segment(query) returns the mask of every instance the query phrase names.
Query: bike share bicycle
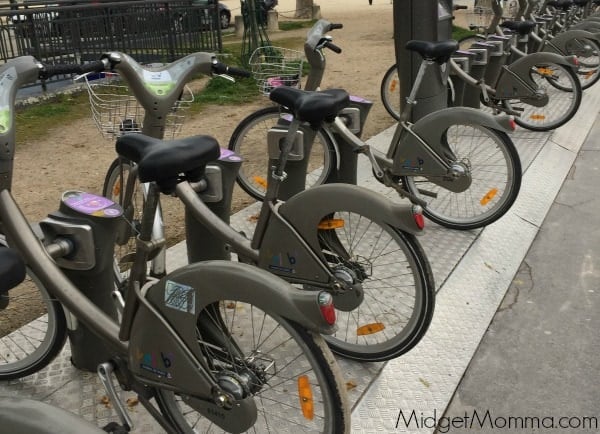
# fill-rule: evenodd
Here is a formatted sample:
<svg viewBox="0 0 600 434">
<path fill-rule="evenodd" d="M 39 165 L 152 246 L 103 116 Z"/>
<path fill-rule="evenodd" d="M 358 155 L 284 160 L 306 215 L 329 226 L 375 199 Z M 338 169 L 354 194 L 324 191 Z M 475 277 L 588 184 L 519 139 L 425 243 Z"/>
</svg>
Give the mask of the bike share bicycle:
<svg viewBox="0 0 600 434">
<path fill-rule="evenodd" d="M 185 218 L 187 255 L 190 263 L 211 259 L 230 259 L 230 252 L 236 252 L 239 260 L 259 266 L 309 291 L 324 290 L 332 294 L 338 320 L 338 332 L 324 338 L 336 354 L 362 361 L 383 361 L 401 355 L 415 346 L 428 328 L 434 310 L 434 284 L 429 263 L 415 235 L 421 232 L 423 225 L 420 207 L 406 204 L 394 204 L 366 189 L 348 185 L 331 185 L 297 194 L 284 203 L 277 200 L 279 187 L 285 185 L 283 171 L 301 123 L 293 121 L 294 129 L 284 134 L 286 143 L 293 143 L 284 152 L 280 174 L 269 173 L 270 200 L 264 202 L 252 241 L 229 226 L 231 196 L 241 158 L 224 148 L 218 160 L 207 165 L 206 174 L 194 187 L 196 191 L 177 188 L 176 195 L 186 206 Z M 137 191 L 142 191 L 142 202 L 147 201 L 150 193 L 144 194 L 139 184 L 136 161 L 143 149 L 170 146 L 158 139 L 164 128 L 166 116 L 186 83 L 202 61 L 193 65 L 184 58 L 149 74 L 130 57 L 120 54 L 120 61 L 113 66 L 131 88 L 135 97 L 146 110 L 144 119 L 135 119 L 144 134 L 125 134 L 118 139 L 117 146 L 128 144 L 136 149 L 115 161 L 109 170 L 104 188 L 105 195 L 124 207 L 126 217 L 116 242 L 126 250 L 118 255 L 119 269 L 118 278 L 127 283 L 128 263 L 137 258 L 128 247 L 144 215 L 134 199 Z M 350 103 L 346 94 L 320 101 L 313 101 L 318 109 L 311 119 L 312 125 L 318 125 L 331 115 L 331 110 L 344 110 Z M 197 142 L 217 142 L 206 135 L 181 140 L 191 147 Z M 163 239 L 162 226 L 154 224 L 153 239 Z M 159 94 L 152 90 L 157 88 L 169 90 Z"/>
<path fill-rule="evenodd" d="M 530 53 L 510 62 L 512 42 L 510 38 L 503 36 L 493 36 L 484 41 L 478 41 L 471 45 L 471 54 L 461 52 L 457 53 L 464 57 L 473 56 L 472 62 L 483 67 L 478 69 L 479 74 L 460 68 L 454 60 L 449 61 L 454 74 L 450 80 L 449 105 L 462 106 L 477 108 L 481 105 L 490 107 L 494 112 L 501 112 L 514 115 L 517 123 L 521 127 L 536 131 L 546 131 L 563 125 L 574 116 L 581 102 L 582 92 L 580 83 L 574 70 L 577 59 L 573 56 L 562 56 L 555 53 L 545 52 Z M 382 82 L 381 97 L 392 97 L 391 92 L 387 91 L 390 82 L 397 73 L 393 65 L 388 71 Z M 490 28 L 495 28 L 501 17 L 502 9 L 498 0 L 492 2 L 494 17 Z M 396 110 L 399 105 L 399 94 L 395 99 L 385 105 L 392 110 L 392 116 L 398 117 Z M 460 90 L 455 92 L 457 86 Z"/>
<path fill-rule="evenodd" d="M 168 433 L 259 431 L 294 429 L 332 433 L 349 432 L 349 414 L 343 382 L 333 357 L 320 336 L 334 331 L 335 321 L 332 297 L 324 291 L 301 291 L 257 267 L 225 261 L 212 261 L 185 266 L 158 280 L 145 278 L 147 260 L 162 242 L 151 237 L 157 200 L 148 199 L 137 243 L 138 254 L 132 268 L 124 303 L 115 302 L 113 256 L 115 232 L 121 217 L 121 208 L 109 199 L 75 190 L 64 192 L 58 209 L 41 222 L 42 239 L 34 233 L 11 194 L 15 145 L 15 94 L 21 85 L 54 75 L 109 70 L 125 56 L 112 52 L 99 61 L 84 65 L 44 65 L 29 56 L 13 59 L 0 67 L 0 100 L 5 111 L 1 135 L 6 151 L 0 156 L 0 221 L 8 244 L 19 252 L 38 281 L 69 313 L 72 362 L 82 369 L 97 371 L 124 426 L 131 429 L 131 421 L 113 386 L 113 373 L 122 389 L 137 392 L 138 400 Z M 193 148 L 184 140 L 162 151 L 159 156 L 140 153 L 139 170 L 141 178 L 149 182 L 149 198 L 157 198 L 155 193 L 190 188 L 189 182 L 202 177 L 207 162 L 219 154 L 218 148 L 212 142 L 200 140 Z M 30 360 L 22 359 L 13 365 L 3 357 L 0 372 L 2 380 L 23 376 L 22 363 L 37 363 L 36 354 L 29 354 Z M 207 54 L 185 58 L 184 63 L 203 65 L 205 74 L 227 69 Z M 10 293 L 8 303 L 4 300 L 0 316 L 11 309 L 12 297 Z M 126 142 L 120 150 L 129 154 L 133 149 Z M 65 315 L 60 305 L 55 315 Z"/>
<path fill-rule="evenodd" d="M 273 105 L 254 112 L 242 120 L 231 135 L 227 148 L 244 158 L 244 163 L 238 172 L 237 183 L 244 191 L 257 200 L 263 200 L 267 187 L 266 172 L 269 155 L 279 153 L 279 143 L 284 138 L 291 119 L 291 114 L 279 105 Z M 307 138 L 312 136 L 306 131 L 308 127 L 301 124 L 286 169 L 289 178 L 279 191 L 281 199 L 285 200 L 302 189 L 355 176 L 356 168 L 352 168 L 352 161 L 341 161 L 346 155 L 339 149 L 344 146 L 338 143 L 342 139 L 328 128 L 320 128 L 311 144 Z M 327 35 L 330 31 L 342 28 L 342 24 L 332 23 L 320 18 L 309 31 L 304 46 L 304 55 L 310 67 L 304 88 L 311 91 L 319 89 L 326 67 L 325 48 L 340 54 L 342 49 L 333 43 L 331 36 Z M 259 87 L 267 95 L 273 87 L 265 84 L 272 83 L 277 79 L 287 85 L 295 84 L 299 85 L 302 72 L 301 63 L 299 68 L 289 69 L 290 62 L 280 55 L 291 50 L 274 47 L 261 47 L 254 53 L 251 62 Z M 373 102 L 357 96 L 351 96 L 351 104 L 338 115 L 343 117 L 349 128 L 360 137 Z M 281 76 L 293 78 L 293 83 L 281 79 Z M 301 176 L 295 176 L 296 172 L 307 174 L 305 179 Z M 297 53 L 296 58 L 301 59 L 301 54 Z"/>
<path fill-rule="evenodd" d="M 370 159 L 375 177 L 387 186 L 396 190 L 401 197 L 407 197 L 414 203 L 424 207 L 424 214 L 437 223 L 453 229 L 472 229 L 484 226 L 500 218 L 510 207 L 518 195 L 521 179 L 521 169 L 519 157 L 510 139 L 506 134 L 514 129 L 513 119 L 507 116 L 496 118 L 478 111 L 456 107 L 436 112 L 411 126 L 408 122 L 410 110 L 410 103 L 385 155 L 369 147 L 350 131 L 342 117 L 327 121 L 323 127 L 337 137 L 340 167 L 324 168 L 325 172 L 336 171 L 335 182 L 356 183 L 356 171 L 358 154 L 363 153 Z M 436 79 L 445 80 L 438 66 L 445 63 L 458 45 L 449 41 L 443 44 L 430 46 L 424 41 L 411 48 L 422 50 L 426 57 L 421 65 L 422 71 L 414 85 L 410 98 L 413 104 L 426 69 L 437 65 Z M 269 145 L 269 161 L 262 164 L 264 172 L 276 163 L 279 143 Z M 294 172 L 296 191 L 288 191 L 288 195 L 297 192 L 304 186 L 305 169 Z M 286 128 L 282 120 L 270 133 L 280 134 Z M 306 159 L 311 151 L 303 149 L 302 158 Z"/>
</svg>

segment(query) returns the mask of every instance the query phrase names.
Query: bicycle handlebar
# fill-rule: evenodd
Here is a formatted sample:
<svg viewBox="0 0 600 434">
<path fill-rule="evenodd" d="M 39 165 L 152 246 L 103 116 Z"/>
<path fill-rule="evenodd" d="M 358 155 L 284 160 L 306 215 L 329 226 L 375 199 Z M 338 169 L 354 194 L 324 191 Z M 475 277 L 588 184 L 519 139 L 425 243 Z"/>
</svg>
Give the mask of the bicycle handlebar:
<svg viewBox="0 0 600 434">
<path fill-rule="evenodd" d="M 329 41 L 328 41 L 323 44 L 324 47 L 329 49 L 333 51 L 338 54 L 342 53 L 342 49 Z"/>
<path fill-rule="evenodd" d="M 43 64 L 39 74 L 39 79 L 46 79 L 58 75 L 79 74 L 79 75 L 91 72 L 102 72 L 111 66 L 106 60 L 100 60 L 84 64 L 57 64 L 53 65 L 47 64 Z"/>
<path fill-rule="evenodd" d="M 217 74 L 227 74 L 238 77 L 244 78 L 248 78 L 252 76 L 251 72 L 238 68 L 229 66 L 217 61 L 213 62 L 213 71 Z"/>
</svg>

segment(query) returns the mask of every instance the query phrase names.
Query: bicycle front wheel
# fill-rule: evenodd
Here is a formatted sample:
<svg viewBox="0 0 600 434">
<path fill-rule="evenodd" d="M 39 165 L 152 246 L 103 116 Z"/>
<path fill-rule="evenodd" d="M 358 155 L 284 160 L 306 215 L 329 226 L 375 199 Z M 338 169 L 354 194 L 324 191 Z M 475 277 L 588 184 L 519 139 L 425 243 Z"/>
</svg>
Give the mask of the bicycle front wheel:
<svg viewBox="0 0 600 434">
<path fill-rule="evenodd" d="M 538 92 L 545 93 L 548 102 L 541 106 L 542 102 L 536 98 L 505 101 L 505 105 L 510 109 L 520 112 L 520 116 L 515 118 L 516 123 L 524 128 L 535 131 L 548 131 L 560 127 L 570 120 L 576 113 L 581 103 L 582 93 L 580 82 L 572 68 L 558 64 L 547 63 L 537 65 L 529 71 L 530 77 L 537 84 Z"/>
<path fill-rule="evenodd" d="M 219 384 L 236 384 L 240 386 L 239 393 L 245 396 L 253 396 L 258 414 L 256 422 L 249 432 L 266 433 L 294 433 L 301 432 L 330 433 L 343 433 L 349 429 L 349 411 L 345 398 L 345 389 L 335 359 L 320 336 L 316 335 L 297 324 L 275 315 L 270 314 L 250 304 L 233 300 L 222 300 L 205 308 L 199 317 L 198 342 L 209 366 Z M 203 417 L 193 407 L 193 402 L 170 391 L 157 389 L 156 398 L 160 409 L 170 422 L 182 433 L 221 433 L 221 429 Z"/>
<path fill-rule="evenodd" d="M 266 192 L 269 156 L 267 140 L 267 132 L 282 120 L 291 119 L 291 115 L 283 112 L 276 105 L 256 111 L 244 119 L 236 128 L 231 137 L 228 148 L 243 157 L 243 162 L 237 177 L 237 181 L 241 188 L 251 196 L 259 201 L 263 200 Z M 328 176 L 335 164 L 335 150 L 331 137 L 322 129 L 317 132 L 309 159 L 306 181 L 306 188 L 322 184 Z"/>
<path fill-rule="evenodd" d="M 400 82 L 396 63 L 385 72 L 380 88 L 380 96 L 385 109 L 394 119 L 399 120 L 400 118 Z"/>
<path fill-rule="evenodd" d="M 497 220 L 506 213 L 517 197 L 521 183 L 521 165 L 519 155 L 512 142 L 506 133 L 479 125 L 463 124 L 455 124 L 448 128 L 442 137 L 457 159 L 450 163 L 457 163 L 463 167 L 472 180 L 469 188 L 459 193 L 452 192 L 432 182 L 428 178 L 417 176 L 406 176 L 401 179 L 407 190 L 427 202 L 423 213 L 431 220 L 443 226 L 453 229 L 467 230 L 483 227 Z"/>
<path fill-rule="evenodd" d="M 133 263 L 135 248 L 135 240 L 140 228 L 145 200 L 145 194 L 143 188 L 137 177 L 131 179 L 133 183 L 133 192 L 131 200 L 125 204 L 125 199 L 126 185 L 130 177 L 133 166 L 131 162 L 117 158 L 113 161 L 108 170 L 104 182 L 102 195 L 119 204 L 124 210 L 124 218 L 118 232 L 114 255 L 115 259 L 115 275 L 117 281 L 117 285 L 121 284 L 127 279 L 131 267 Z"/>
<path fill-rule="evenodd" d="M 385 224 L 380 224 L 368 217 L 357 213 L 342 211 L 324 217 L 318 229 L 318 238 L 322 252 L 333 275 L 345 282 L 353 282 L 353 292 L 334 296 L 336 310 L 338 330 L 334 335 L 324 337 L 334 352 L 345 357 L 362 361 L 383 361 L 397 357 L 407 352 L 417 344 L 428 329 L 434 311 L 435 288 L 429 263 L 420 245 L 414 236 Z"/>
<path fill-rule="evenodd" d="M 34 373 L 47 366 L 63 348 L 67 336 L 66 323 L 64 312 L 59 302 L 52 298 L 43 285 L 31 270 L 27 270 L 27 276 L 24 282 L 9 291 L 6 298 L 0 299 L 0 380 L 8 380 L 21 378 Z"/>
</svg>

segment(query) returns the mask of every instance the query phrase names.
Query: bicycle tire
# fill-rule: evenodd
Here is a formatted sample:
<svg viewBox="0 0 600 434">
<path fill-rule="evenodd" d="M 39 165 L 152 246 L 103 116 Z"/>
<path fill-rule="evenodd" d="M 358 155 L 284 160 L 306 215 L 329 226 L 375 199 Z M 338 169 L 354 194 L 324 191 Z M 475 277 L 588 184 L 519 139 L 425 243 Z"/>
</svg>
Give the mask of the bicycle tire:
<svg viewBox="0 0 600 434">
<path fill-rule="evenodd" d="M 119 204 L 124 210 L 124 219 L 122 219 L 122 224 L 118 231 L 117 242 L 115 245 L 115 277 L 117 286 L 121 287 L 128 277 L 130 268 L 133 264 L 133 255 L 131 255 L 135 250 L 135 238 L 140 227 L 143 209 L 145 200 L 145 196 L 141 185 L 136 177 L 131 204 L 124 204 L 125 185 L 132 168 L 132 162 L 118 158 L 111 163 L 107 172 L 103 186 L 102 195 Z"/>
<path fill-rule="evenodd" d="M 502 101 L 508 109 L 517 111 L 521 114 L 515 118 L 516 123 L 522 127 L 534 131 L 549 131 L 565 124 L 575 115 L 581 103 L 582 95 L 581 85 L 574 71 L 568 66 L 551 63 L 540 63 L 530 70 L 530 76 L 540 89 L 545 90 L 549 102 L 542 107 L 534 106 L 535 100 L 530 104 L 526 99 Z"/>
<path fill-rule="evenodd" d="M 0 308 L 0 380 L 10 380 L 24 377 L 39 371 L 48 365 L 58 354 L 62 349 L 67 337 L 67 332 L 65 315 L 61 304 L 51 296 L 32 270 L 27 269 L 27 276 L 24 282 L 9 291 L 8 295 L 9 299 L 7 307 Z"/>
<path fill-rule="evenodd" d="M 565 47 L 568 55 L 574 55 L 577 57 L 579 68 L 576 74 L 580 82 L 582 90 L 588 89 L 600 80 L 600 45 L 597 41 L 589 39 L 582 39 L 574 38 L 566 42 Z M 589 49 L 585 48 L 589 46 Z"/>
<path fill-rule="evenodd" d="M 380 86 L 380 96 L 385 109 L 394 119 L 399 120 L 400 118 L 400 84 L 398 71 L 395 63 L 385 73 Z"/>
<path fill-rule="evenodd" d="M 267 133 L 279 120 L 283 116 L 290 116 L 281 112 L 279 106 L 271 106 L 254 112 L 241 121 L 234 131 L 227 147 L 242 157 L 243 162 L 237 177 L 237 183 L 244 191 L 257 200 L 263 201 L 266 190 L 266 183 L 269 157 L 267 143 Z M 311 153 L 308 166 L 309 170 L 306 181 L 306 188 L 322 184 L 336 165 L 335 148 L 330 135 L 322 129 L 317 132 Z"/>
<path fill-rule="evenodd" d="M 334 353 L 350 359 L 372 362 L 389 360 L 407 352 L 417 344 L 428 329 L 433 314 L 435 301 L 435 287 L 429 263 L 422 248 L 414 236 L 360 214 L 346 211 L 339 211 L 331 215 L 323 216 L 323 220 L 339 223 L 332 225 L 322 225 L 317 234 L 322 252 L 330 271 L 341 280 L 354 281 L 354 285 L 358 284 L 363 297 L 358 306 L 351 310 L 338 308 L 343 304 L 334 294 L 334 303 L 338 306 L 336 310 L 338 330 L 334 335 L 323 336 Z M 354 291 L 354 297 L 359 293 Z"/>
<path fill-rule="evenodd" d="M 214 374 L 217 380 L 231 377 L 237 380 L 250 377 L 249 385 L 260 383 L 257 390 L 249 392 L 254 396 L 259 416 L 250 432 L 309 432 L 342 433 L 349 431 L 349 409 L 345 397 L 345 386 L 334 358 L 323 339 L 297 324 L 276 315 L 268 314 L 255 306 L 233 300 L 221 300 L 203 310 L 206 317 L 226 339 L 232 339 L 236 342 L 227 348 L 211 342 L 204 345 L 202 327 L 198 329 L 199 342 L 208 365 L 215 367 Z M 198 413 L 179 396 L 169 390 L 155 389 L 155 396 L 159 408 L 168 421 L 181 433 L 210 432 L 224 432 Z M 302 378 L 309 380 L 314 406 L 314 416 L 312 420 L 302 412 L 297 382 Z M 275 375 L 272 369 L 263 369 L 269 360 L 278 368 Z M 245 357 L 232 353 L 231 347 L 239 348 Z M 248 360 L 252 357 L 256 360 L 259 353 L 258 360 L 253 363 Z M 278 379 L 269 382 L 276 374 Z M 258 337 L 259 342 L 252 342 Z M 228 373 L 233 371 L 237 376 Z"/>
<path fill-rule="evenodd" d="M 403 184 L 409 192 L 425 200 L 427 204 L 424 208 L 424 214 L 434 222 L 448 228 L 462 230 L 476 229 L 488 225 L 503 216 L 510 208 L 518 196 L 522 179 L 520 158 L 514 144 L 505 132 L 478 125 L 465 124 L 454 124 L 447 129 L 443 136 L 456 158 L 456 162 L 463 163 L 471 174 L 472 182 L 466 191 L 459 193 L 453 193 L 423 177 L 413 176 L 402 177 Z M 487 173 L 492 179 L 482 179 Z"/>
</svg>

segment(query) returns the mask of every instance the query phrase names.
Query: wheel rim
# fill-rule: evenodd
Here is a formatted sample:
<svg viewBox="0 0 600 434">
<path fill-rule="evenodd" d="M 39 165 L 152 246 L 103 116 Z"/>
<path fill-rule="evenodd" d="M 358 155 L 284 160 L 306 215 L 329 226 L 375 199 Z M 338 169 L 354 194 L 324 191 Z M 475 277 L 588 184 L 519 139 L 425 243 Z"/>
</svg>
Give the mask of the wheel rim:
<svg viewBox="0 0 600 434">
<path fill-rule="evenodd" d="M 510 101 L 506 104 L 513 109 L 519 109 L 520 116 L 515 119 L 519 125 L 532 129 L 546 130 L 556 128 L 564 124 L 573 116 L 579 103 L 580 89 L 576 84 L 572 75 L 567 73 L 564 66 L 559 65 L 539 65 L 535 68 L 532 68 L 531 77 L 536 84 L 548 97 L 548 103 L 542 107 L 538 107 L 518 101 Z M 572 89 L 576 89 L 575 93 Z"/>
<path fill-rule="evenodd" d="M 9 303 L 7 308 L 0 310 L 0 373 L 4 374 L 22 371 L 30 367 L 52 350 L 57 333 L 57 322 L 56 311 L 50 306 L 53 302 L 40 281 L 29 273 L 24 282 L 16 287 L 9 291 Z"/>
<path fill-rule="evenodd" d="M 347 275 L 359 282 L 364 297 L 360 305 L 356 309 L 349 311 L 336 310 L 338 330 L 334 335 L 324 337 L 335 352 L 340 352 L 349 357 L 354 353 L 358 359 L 362 353 L 367 357 L 383 357 L 397 352 L 411 337 L 421 325 L 423 312 L 428 301 L 423 298 L 422 264 L 416 264 L 414 253 L 398 232 L 385 225 L 380 225 L 370 219 L 355 213 L 347 212 L 337 212 L 323 220 L 336 222 L 325 229 L 319 229 L 319 241 L 324 255 L 333 273 L 341 280 L 347 281 Z"/>
<path fill-rule="evenodd" d="M 253 384 L 256 389 L 253 396 L 258 410 L 257 421 L 250 431 L 259 432 L 334 432 L 333 422 L 334 418 L 329 389 L 318 386 L 328 383 L 311 351 L 306 345 L 304 339 L 292 325 L 268 314 L 254 306 L 237 301 L 224 300 L 217 303 L 222 318 L 218 318 L 211 312 L 204 318 L 216 330 L 225 329 L 234 339 L 243 356 L 224 355 L 216 350 L 215 339 L 210 339 L 205 346 L 202 337 L 202 332 L 198 332 L 198 340 L 205 358 L 213 369 L 213 376 L 222 381 L 233 371 L 241 378 L 255 378 L 248 384 Z M 159 389 L 158 392 L 170 415 L 185 432 L 221 432 L 219 428 L 203 417 L 187 404 L 185 399 L 170 392 Z M 299 384 L 307 379 L 314 408 L 312 420 L 307 415 L 299 397 Z M 258 374 L 250 374 L 246 371 L 251 371 Z"/>
<path fill-rule="evenodd" d="M 407 186 L 411 192 L 418 194 L 419 189 L 437 195 L 436 199 L 428 194 L 419 196 L 428 202 L 425 210 L 427 215 L 435 219 L 459 225 L 473 225 L 494 217 L 500 209 L 504 209 L 512 195 L 512 188 L 514 181 L 515 168 L 506 148 L 500 138 L 484 127 L 473 125 L 453 125 L 446 132 L 445 139 L 459 162 L 463 162 L 470 167 L 472 181 L 470 187 L 462 193 L 454 193 L 421 177 L 406 177 Z"/>
<path fill-rule="evenodd" d="M 280 119 L 289 119 L 289 115 L 273 112 L 265 115 L 250 124 L 240 132 L 234 151 L 244 159 L 237 178 L 246 191 L 257 198 L 263 198 L 266 192 L 269 154 L 267 140 L 269 130 L 276 125 Z M 326 140 L 321 132 L 318 132 L 311 151 L 306 180 L 306 188 L 322 184 L 328 175 L 325 169 L 331 165 L 331 159 Z"/>
</svg>

